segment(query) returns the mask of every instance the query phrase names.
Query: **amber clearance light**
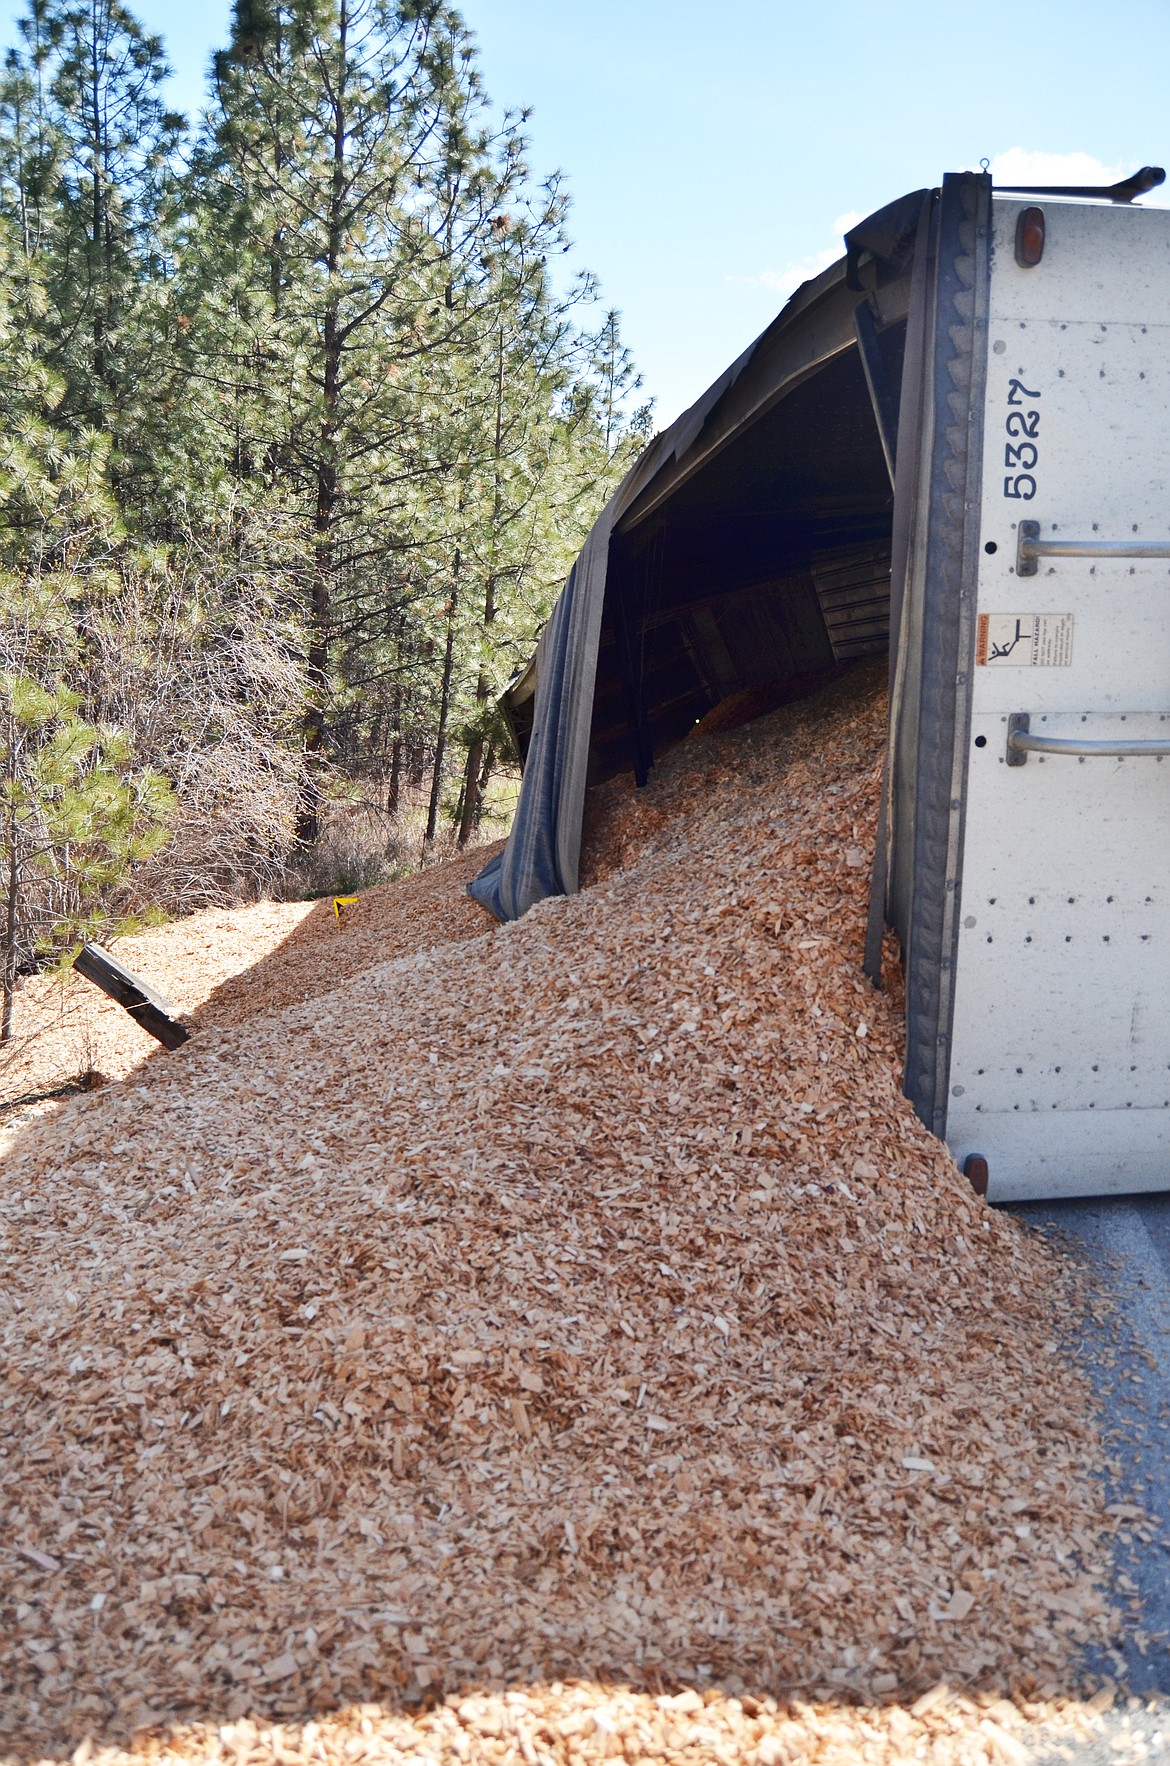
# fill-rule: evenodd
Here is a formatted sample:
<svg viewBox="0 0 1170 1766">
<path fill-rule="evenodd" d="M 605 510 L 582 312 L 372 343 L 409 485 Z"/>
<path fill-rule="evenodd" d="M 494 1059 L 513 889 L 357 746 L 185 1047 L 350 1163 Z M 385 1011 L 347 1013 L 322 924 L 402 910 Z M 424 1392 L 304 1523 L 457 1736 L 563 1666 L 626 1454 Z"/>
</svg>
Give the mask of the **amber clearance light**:
<svg viewBox="0 0 1170 1766">
<path fill-rule="evenodd" d="M 1041 207 L 1031 206 L 1023 209 L 1018 216 L 1015 244 L 1015 255 L 1017 263 L 1022 267 L 1035 267 L 1041 261 L 1045 244 L 1045 215 Z"/>
</svg>

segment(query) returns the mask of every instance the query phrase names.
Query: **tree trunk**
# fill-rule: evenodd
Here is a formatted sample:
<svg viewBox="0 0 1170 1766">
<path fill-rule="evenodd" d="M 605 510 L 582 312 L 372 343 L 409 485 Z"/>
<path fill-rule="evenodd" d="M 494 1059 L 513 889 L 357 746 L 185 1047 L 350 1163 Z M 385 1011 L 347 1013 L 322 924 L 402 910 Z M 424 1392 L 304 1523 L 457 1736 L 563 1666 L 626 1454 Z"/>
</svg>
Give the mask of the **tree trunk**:
<svg viewBox="0 0 1170 1766">
<path fill-rule="evenodd" d="M 320 774 L 325 744 L 332 578 L 335 562 L 335 531 L 340 489 L 337 462 L 337 433 L 344 339 L 339 310 L 337 282 L 344 232 L 344 222 L 348 0 L 342 0 L 339 20 L 337 77 L 333 99 L 332 165 L 326 261 L 327 294 L 323 325 L 322 414 L 318 445 L 313 571 L 307 665 L 309 698 L 303 733 L 305 763 L 296 822 L 296 839 L 301 846 L 313 847 L 320 837 Z"/>
<path fill-rule="evenodd" d="M 486 790 L 495 764 L 495 748 L 494 741 L 489 740 L 487 745 L 482 767 L 478 781 L 478 804 L 475 825 L 477 829 L 481 823 L 486 797 Z"/>
<path fill-rule="evenodd" d="M 9 843 L 3 979 L 3 1006 L 0 1024 L 0 1043 L 6 1043 L 11 1039 L 14 998 L 17 970 L 17 922 L 18 876 L 17 834 L 14 821 L 9 820 Z"/>
<path fill-rule="evenodd" d="M 432 845 L 436 835 L 450 704 L 461 565 L 461 549 L 457 546 L 454 554 L 452 591 L 449 604 L 444 665 L 441 687 L 439 718 L 425 837 L 426 846 Z"/>
<path fill-rule="evenodd" d="M 458 843 L 461 848 L 465 846 L 478 820 L 479 804 L 479 781 L 485 746 L 483 738 L 477 736 L 469 746 L 461 795 L 461 811 L 458 834 Z"/>
<path fill-rule="evenodd" d="M 495 756 L 494 742 L 480 738 L 469 749 L 467 773 L 465 777 L 459 833 L 459 846 L 464 848 L 472 834 L 478 830 L 482 820 L 487 786 L 493 769 Z M 476 771 L 472 771 L 473 758 Z"/>
<path fill-rule="evenodd" d="M 388 815 L 395 816 L 399 813 L 403 756 L 402 719 L 403 697 L 401 683 L 396 684 L 393 706 L 393 736 L 391 752 L 391 765 L 387 804 Z"/>
<path fill-rule="evenodd" d="M 496 366 L 493 495 L 493 566 L 486 583 L 483 623 L 486 636 L 496 617 L 499 533 L 502 510 L 502 471 L 505 362 L 503 327 L 497 331 L 497 362 Z M 486 771 L 481 780 L 485 751 L 485 738 L 481 734 L 472 743 L 467 756 L 458 839 L 459 847 L 463 847 L 482 818 L 483 794 L 486 785 Z M 477 681 L 477 710 L 482 720 L 490 691 L 490 682 L 482 666 Z M 487 743 L 488 767 L 490 771 L 491 744 Z"/>
<path fill-rule="evenodd" d="M 14 998 L 17 970 L 18 894 L 19 888 L 18 822 L 16 812 L 15 770 L 16 766 L 16 719 L 10 714 L 8 719 L 9 753 L 8 779 L 9 799 L 6 833 L 8 842 L 6 887 L 7 895 L 4 928 L 3 972 L 2 984 L 3 994 L 2 1015 L 0 1019 L 0 1043 L 6 1043 L 11 1039 Z"/>
<path fill-rule="evenodd" d="M 402 739 L 400 735 L 394 737 L 391 753 L 391 767 L 387 801 L 387 813 L 392 816 L 397 816 L 400 808 L 403 747 Z"/>
<path fill-rule="evenodd" d="M 315 568 L 311 604 L 312 631 L 306 657 L 309 700 L 304 719 L 303 734 L 304 763 L 300 785 L 295 828 L 295 839 L 299 845 L 309 848 L 315 846 L 320 836 L 320 811 L 322 796 L 320 777 L 324 743 L 325 721 L 324 700 L 327 684 L 328 642 L 325 634 L 328 611 L 328 577 L 319 562 Z"/>
<path fill-rule="evenodd" d="M 101 124 L 102 112 L 98 68 L 99 48 L 94 40 L 90 87 L 92 131 L 90 145 L 92 160 L 91 220 L 92 232 L 93 295 L 94 305 L 92 319 L 93 343 L 93 372 L 96 385 L 104 388 L 106 375 L 104 312 L 103 305 L 109 294 L 108 277 L 100 279 L 96 272 L 103 254 L 104 208 L 102 181 L 102 158 L 103 146 Z"/>
</svg>

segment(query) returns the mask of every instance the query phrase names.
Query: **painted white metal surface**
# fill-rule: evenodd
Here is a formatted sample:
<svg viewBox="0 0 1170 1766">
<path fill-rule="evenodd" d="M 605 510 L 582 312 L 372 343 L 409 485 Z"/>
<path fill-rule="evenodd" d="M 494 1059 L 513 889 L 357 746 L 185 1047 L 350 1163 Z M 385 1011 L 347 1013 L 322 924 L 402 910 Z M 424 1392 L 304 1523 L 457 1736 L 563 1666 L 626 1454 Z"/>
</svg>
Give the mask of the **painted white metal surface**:
<svg viewBox="0 0 1170 1766">
<path fill-rule="evenodd" d="M 1033 733 L 1067 737 L 1166 739 L 1170 726 L 1170 564 L 1164 559 L 1042 558 L 1031 577 L 1016 576 L 1017 522 L 1036 519 L 1045 540 L 1170 540 L 1170 213 L 1045 202 L 1047 238 L 1042 264 L 1025 270 L 1014 263 L 1015 223 L 1023 201 L 995 200 L 978 610 L 984 619 L 974 677 L 947 1139 L 960 1165 L 973 1152 L 988 1158 L 991 1201 L 1170 1189 L 1170 758 L 1030 755 L 1023 766 L 1006 765 L 1007 718 L 1027 711 Z"/>
</svg>

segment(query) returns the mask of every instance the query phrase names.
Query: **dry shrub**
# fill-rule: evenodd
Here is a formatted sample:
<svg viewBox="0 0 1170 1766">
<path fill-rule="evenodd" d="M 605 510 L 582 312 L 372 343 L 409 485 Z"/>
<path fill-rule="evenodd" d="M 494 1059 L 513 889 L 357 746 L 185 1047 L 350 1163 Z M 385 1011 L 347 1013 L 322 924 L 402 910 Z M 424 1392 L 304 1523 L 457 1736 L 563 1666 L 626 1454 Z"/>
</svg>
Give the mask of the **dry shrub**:
<svg viewBox="0 0 1170 1766">
<path fill-rule="evenodd" d="M 512 803 L 506 803 L 509 814 L 485 815 L 481 826 L 461 849 L 454 821 L 444 816 L 435 841 L 427 843 L 424 836 L 427 796 L 426 787 L 404 793 L 400 810 L 393 816 L 368 796 L 356 801 L 334 800 L 323 805 L 320 838 L 311 851 L 291 860 L 275 893 L 282 900 L 357 892 L 457 858 L 463 850 L 472 854 L 494 843 L 507 828 Z"/>
<path fill-rule="evenodd" d="M 353 893 L 398 878 L 419 866 L 419 839 L 417 831 L 374 804 L 334 802 L 323 807 L 320 836 L 314 848 L 289 864 L 281 885 L 282 899 Z"/>
<path fill-rule="evenodd" d="M 305 672 L 295 627 L 282 604 L 280 585 L 244 553 L 225 575 L 223 561 L 192 541 L 161 568 L 122 570 L 115 591 L 90 619 L 89 658 L 104 718 L 125 731 L 141 764 L 164 773 L 178 798 L 165 849 L 133 872 L 121 892 L 119 906 L 132 913 L 154 908 L 171 916 L 246 900 L 279 890 L 287 870 L 302 762 L 296 734 L 304 706 Z"/>
</svg>

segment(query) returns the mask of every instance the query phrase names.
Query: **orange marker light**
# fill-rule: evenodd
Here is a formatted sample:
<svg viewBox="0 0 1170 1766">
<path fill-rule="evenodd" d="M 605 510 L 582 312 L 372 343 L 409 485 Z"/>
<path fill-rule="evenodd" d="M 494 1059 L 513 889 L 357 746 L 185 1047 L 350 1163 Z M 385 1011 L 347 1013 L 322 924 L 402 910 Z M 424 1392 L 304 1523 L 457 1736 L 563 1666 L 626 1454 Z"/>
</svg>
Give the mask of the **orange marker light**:
<svg viewBox="0 0 1170 1766">
<path fill-rule="evenodd" d="M 1016 262 L 1022 267 L 1035 267 L 1041 260 L 1044 251 L 1046 226 L 1044 212 L 1040 207 L 1030 206 L 1020 212 L 1017 223 L 1015 245 Z"/>
</svg>

